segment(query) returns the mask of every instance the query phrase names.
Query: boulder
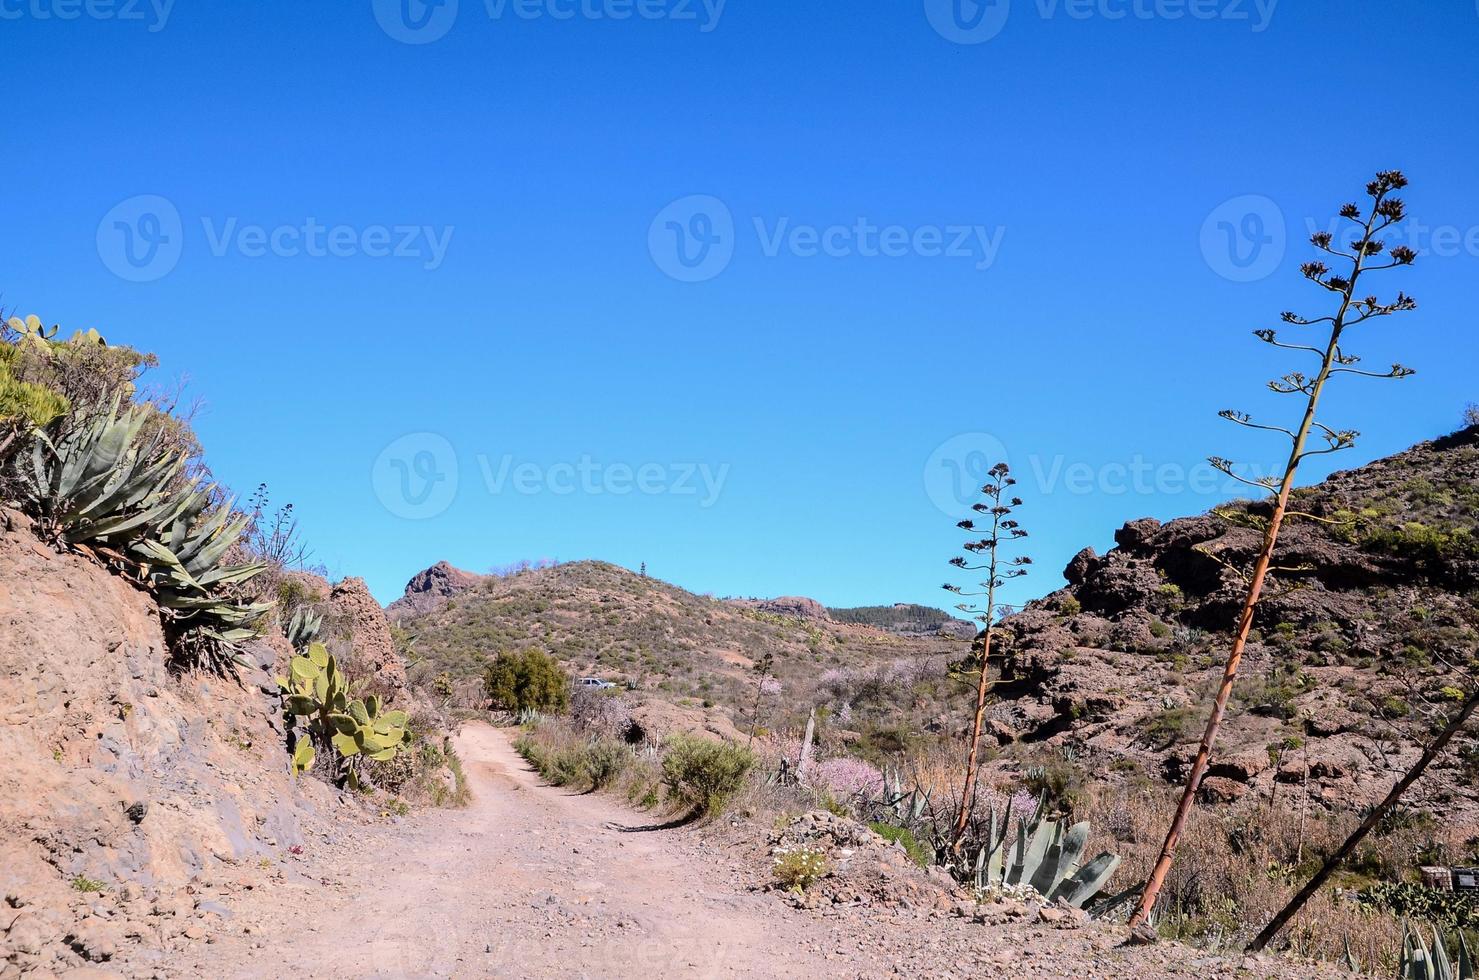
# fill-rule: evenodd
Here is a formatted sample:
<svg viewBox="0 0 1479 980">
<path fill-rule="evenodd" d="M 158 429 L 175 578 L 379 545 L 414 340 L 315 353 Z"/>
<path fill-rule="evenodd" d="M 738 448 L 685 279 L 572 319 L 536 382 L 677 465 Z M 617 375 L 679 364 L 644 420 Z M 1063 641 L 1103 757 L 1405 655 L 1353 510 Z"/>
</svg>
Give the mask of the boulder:
<svg viewBox="0 0 1479 980">
<path fill-rule="evenodd" d="M 1085 547 L 1074 556 L 1064 570 L 1063 574 L 1069 585 L 1079 585 L 1086 581 L 1090 574 L 1096 567 L 1098 563 L 1098 555 L 1093 547 Z"/>
<path fill-rule="evenodd" d="M 1144 552 L 1152 537 L 1161 529 L 1161 521 L 1148 517 L 1126 523 L 1114 535 L 1116 543 L 1121 549 L 1133 553 Z"/>
</svg>

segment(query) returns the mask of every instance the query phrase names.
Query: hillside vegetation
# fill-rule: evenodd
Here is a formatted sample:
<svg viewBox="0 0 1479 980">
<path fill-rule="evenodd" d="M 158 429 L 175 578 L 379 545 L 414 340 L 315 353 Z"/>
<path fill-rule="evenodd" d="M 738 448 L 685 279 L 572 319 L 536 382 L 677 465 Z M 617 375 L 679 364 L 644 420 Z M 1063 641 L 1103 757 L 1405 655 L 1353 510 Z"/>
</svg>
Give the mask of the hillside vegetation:
<svg viewBox="0 0 1479 980">
<path fill-rule="evenodd" d="M 436 603 L 406 602 L 396 620 L 397 634 L 408 652 L 412 682 L 431 687 L 440 677 L 475 702 L 485 664 L 499 652 L 535 647 L 553 654 L 575 675 L 594 675 L 686 708 L 720 712 L 738 725 L 748 722 L 758 681 L 752 667 L 767 655 L 772 655 L 782 703 L 795 709 L 825 672 L 868 669 L 900 660 L 944 660 L 965 654 L 967 642 L 940 636 L 907 637 L 856 624 L 787 616 L 699 595 L 603 562 L 585 561 L 497 576 L 465 577 Z M 425 572 L 412 579 L 412 587 L 431 588 Z"/>
</svg>

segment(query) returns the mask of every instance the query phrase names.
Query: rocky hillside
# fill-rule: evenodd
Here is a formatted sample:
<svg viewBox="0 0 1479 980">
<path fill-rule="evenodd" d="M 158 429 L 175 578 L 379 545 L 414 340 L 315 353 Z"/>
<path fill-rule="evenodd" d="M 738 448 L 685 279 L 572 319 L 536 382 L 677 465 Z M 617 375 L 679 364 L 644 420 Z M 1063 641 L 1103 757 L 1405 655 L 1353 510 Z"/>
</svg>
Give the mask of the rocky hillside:
<svg viewBox="0 0 1479 980">
<path fill-rule="evenodd" d="M 1418 753 L 1411 739 L 1430 723 L 1429 705 L 1453 700 L 1455 679 L 1445 664 L 1474 658 L 1479 628 L 1479 426 L 1333 477 L 1297 494 L 1296 509 L 1311 515 L 1287 526 L 1223 734 L 1202 794 L 1213 801 L 1233 801 L 1249 794 L 1301 796 L 1339 808 L 1373 803 Z M 1205 721 L 1206 694 L 1215 684 L 1244 589 L 1244 577 L 1261 543 L 1266 506 L 1240 502 L 1206 515 L 1160 523 L 1150 518 L 1131 522 L 1115 533 L 1116 547 L 1104 556 L 1085 548 L 1064 570 L 1068 585 L 1004 621 L 996 662 L 1002 673 L 992 727 L 1002 742 L 1049 743 L 1107 762 L 1101 771 L 1174 780 L 1183 775 Z M 1433 769 L 1414 794 L 1414 802 L 1450 820 L 1479 818 L 1479 751 L 1470 739 Z"/>
<path fill-rule="evenodd" d="M 80 555 L 56 553 L 40 545 L 18 513 L 0 508 L 0 752 L 0 892 L 7 902 L 1 969 L 57 969 L 113 960 L 137 945 L 161 951 L 213 930 L 231 915 L 232 890 L 264 885 L 348 814 L 333 789 L 317 779 L 293 779 L 285 760 L 283 721 L 272 673 L 280 652 L 262 641 L 247 648 L 256 665 L 236 679 L 172 672 L 158 608 L 145 592 Z"/>
<path fill-rule="evenodd" d="M 937 635 L 903 636 L 869 626 L 833 621 L 819 604 L 799 599 L 739 602 L 711 599 L 603 562 L 578 562 L 501 576 L 476 576 L 441 563 L 412 577 L 404 596 L 387 609 L 407 650 L 413 683 L 429 686 L 443 673 L 470 703 L 477 699 L 483 664 L 500 651 L 536 646 L 557 656 L 574 674 L 589 674 L 632 686 L 649 700 L 667 702 L 716 731 L 730 730 L 753 701 L 756 681 L 751 666 L 770 653 L 784 691 L 807 687 L 825 670 L 863 667 L 904 659 L 961 657 L 968 642 Z"/>
</svg>

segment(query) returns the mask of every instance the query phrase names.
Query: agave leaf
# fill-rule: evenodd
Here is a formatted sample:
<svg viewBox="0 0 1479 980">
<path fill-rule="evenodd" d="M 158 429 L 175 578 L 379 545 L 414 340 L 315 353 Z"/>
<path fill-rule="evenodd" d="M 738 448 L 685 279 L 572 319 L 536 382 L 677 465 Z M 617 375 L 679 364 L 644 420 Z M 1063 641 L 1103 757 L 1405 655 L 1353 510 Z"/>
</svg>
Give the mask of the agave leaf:
<svg viewBox="0 0 1479 980">
<path fill-rule="evenodd" d="M 1087 819 L 1068 828 L 1068 834 L 1063 835 L 1063 853 L 1059 860 L 1059 870 L 1057 874 L 1060 882 L 1064 878 L 1071 878 L 1078 873 L 1078 868 L 1084 860 L 1084 848 L 1089 847 L 1089 835 L 1092 830 Z"/>
<path fill-rule="evenodd" d="M 1434 942 L 1431 955 L 1432 971 L 1434 980 L 1454 980 L 1453 967 L 1448 957 L 1443 937 L 1440 931 L 1435 927 L 1433 928 Z"/>
<path fill-rule="evenodd" d="M 227 568 L 214 568 L 199 575 L 198 580 L 203 585 L 213 590 L 221 586 L 239 584 L 250 580 L 263 573 L 268 567 L 266 562 L 258 562 L 231 566 Z"/>
<path fill-rule="evenodd" d="M 1058 870 L 1063 840 L 1063 826 L 1061 822 L 1045 822 L 1039 830 L 1045 832 L 1046 845 L 1042 850 L 1038 863 L 1030 872 L 1029 884 L 1039 894 L 1046 896 L 1051 893 L 1058 880 Z M 1037 834 L 1033 835 L 1036 843 Z"/>
<path fill-rule="evenodd" d="M 1006 864 L 1006 870 L 1003 878 L 1004 883 L 1014 885 L 1019 883 L 1022 875 L 1024 858 L 1027 851 L 1027 828 L 1025 822 L 1019 820 L 1017 826 L 1017 836 L 1009 859 Z"/>
<path fill-rule="evenodd" d="M 1047 896 L 1050 900 L 1061 900 L 1073 907 L 1080 908 L 1102 891 L 1120 864 L 1120 856 L 1107 853 L 1102 853 L 1060 884 L 1053 895 Z"/>
<path fill-rule="evenodd" d="M 1466 939 L 1464 931 L 1461 927 L 1458 931 L 1459 940 L 1458 959 L 1458 970 L 1459 980 L 1474 980 L 1475 976 L 1473 958 Z"/>
<path fill-rule="evenodd" d="M 1036 819 L 1026 849 L 1023 854 L 1021 869 L 1013 884 L 1030 884 L 1045 860 L 1059 825 L 1056 821 Z"/>
</svg>

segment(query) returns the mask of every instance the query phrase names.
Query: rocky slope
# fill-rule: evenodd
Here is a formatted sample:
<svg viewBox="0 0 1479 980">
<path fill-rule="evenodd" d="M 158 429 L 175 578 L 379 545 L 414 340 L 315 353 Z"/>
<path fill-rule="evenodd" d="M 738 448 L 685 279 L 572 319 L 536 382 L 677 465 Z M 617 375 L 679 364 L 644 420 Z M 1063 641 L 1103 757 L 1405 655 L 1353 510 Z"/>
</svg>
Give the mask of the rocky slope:
<svg viewBox="0 0 1479 980">
<path fill-rule="evenodd" d="M 1249 795 L 1299 797 L 1336 807 L 1374 803 L 1418 753 L 1412 739 L 1428 725 L 1426 705 L 1452 700 L 1455 675 L 1444 665 L 1474 658 L 1479 621 L 1479 426 L 1333 477 L 1296 495 L 1296 508 L 1323 520 L 1295 519 L 1282 535 L 1267 596 L 1258 609 L 1254 634 L 1203 796 L 1227 802 Z M 1264 505 L 1239 502 L 1211 514 L 1160 523 L 1151 519 L 1133 521 L 1116 532 L 1116 548 L 1101 556 L 1086 548 L 1065 569 L 1068 585 L 1003 621 L 995 663 L 1002 673 L 992 724 L 1000 739 L 1064 746 L 1115 763 L 1115 770 L 1174 780 L 1183 775 L 1205 720 L 1206 694 L 1216 682 L 1242 596 L 1245 575 L 1262 541 Z M 1479 749 L 1467 738 L 1419 783 L 1412 801 L 1452 822 L 1479 822 Z"/>
<path fill-rule="evenodd" d="M 292 861 L 292 851 L 329 832 L 339 793 L 315 779 L 292 779 L 285 761 L 281 712 L 263 690 L 276 690 L 270 671 L 279 653 L 264 642 L 249 649 L 259 666 L 236 679 L 171 674 L 157 606 L 130 583 L 78 555 L 54 553 L 39 544 L 20 515 L 0 509 L 0 757 L 0 895 L 4 895 L 0 972 L 38 968 L 56 970 L 112 960 L 134 946 L 148 946 L 161 956 L 175 943 L 204 936 L 230 916 L 228 892 Z"/>
</svg>

